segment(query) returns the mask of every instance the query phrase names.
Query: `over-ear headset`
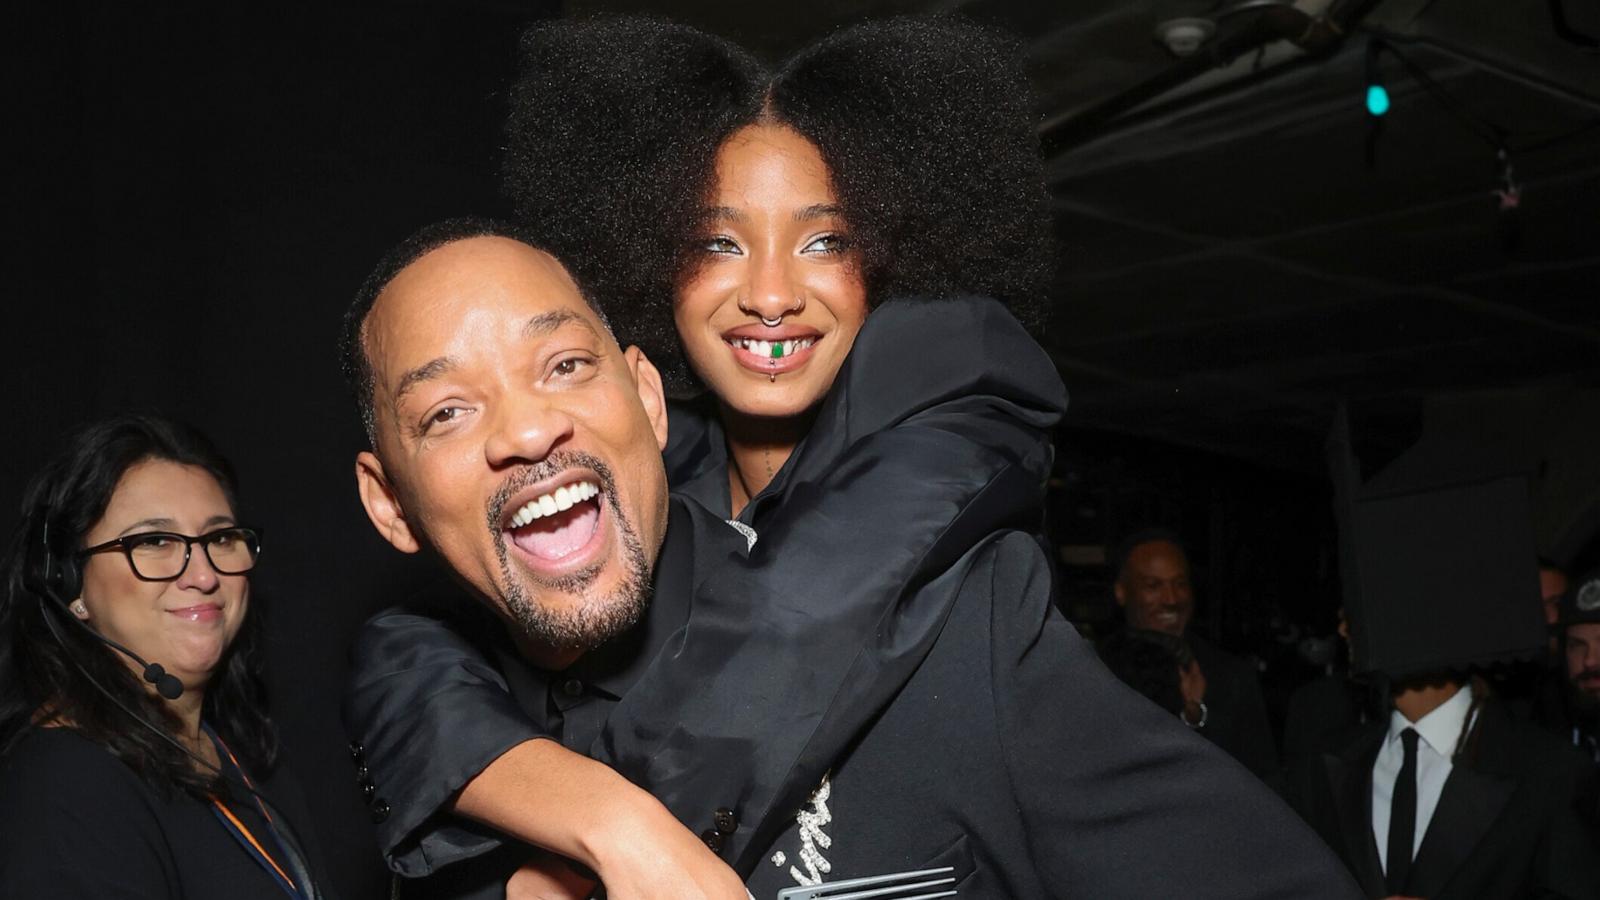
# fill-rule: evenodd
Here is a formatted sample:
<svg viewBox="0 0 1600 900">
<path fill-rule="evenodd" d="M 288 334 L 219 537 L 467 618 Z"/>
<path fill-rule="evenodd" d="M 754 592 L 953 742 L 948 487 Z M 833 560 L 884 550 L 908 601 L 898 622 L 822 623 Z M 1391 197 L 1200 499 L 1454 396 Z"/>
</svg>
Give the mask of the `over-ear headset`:
<svg viewBox="0 0 1600 900">
<path fill-rule="evenodd" d="M 42 529 L 41 543 L 44 555 L 42 578 L 44 590 L 52 600 L 63 606 L 78 596 L 81 590 L 81 570 L 79 562 L 69 554 L 65 565 L 58 569 L 53 565 L 54 557 L 49 540 L 49 526 L 48 511 L 46 511 Z"/>
</svg>

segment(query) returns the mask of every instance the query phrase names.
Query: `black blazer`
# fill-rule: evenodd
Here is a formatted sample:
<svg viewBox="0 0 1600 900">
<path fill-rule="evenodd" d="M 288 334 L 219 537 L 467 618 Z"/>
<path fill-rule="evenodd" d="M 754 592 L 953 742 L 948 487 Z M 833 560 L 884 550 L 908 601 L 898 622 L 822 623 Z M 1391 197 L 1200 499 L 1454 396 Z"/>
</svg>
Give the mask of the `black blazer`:
<svg viewBox="0 0 1600 900">
<path fill-rule="evenodd" d="M 1281 777 L 1276 750 L 1257 673 L 1248 662 L 1225 652 L 1199 635 L 1190 633 L 1186 638 L 1206 678 L 1207 723 L 1200 731 L 1208 738 L 1269 784 L 1281 790 Z"/>
<path fill-rule="evenodd" d="M 1433 900 L 1541 897 L 1600 898 L 1599 847 L 1576 813 L 1575 799 L 1583 771 L 1583 761 L 1548 736 L 1510 716 L 1502 704 L 1491 700 L 1482 707 L 1465 753 L 1457 758 L 1415 860 L 1404 893 Z M 1370 898 L 1388 896 L 1371 824 L 1371 771 L 1388 726 L 1386 720 L 1370 724 L 1338 751 L 1309 759 L 1291 773 L 1291 799 L 1304 817 L 1340 855 Z"/>
<path fill-rule="evenodd" d="M 962 898 L 1353 898 L 1355 886 L 1323 844 L 1280 799 L 1233 759 L 1117 680 L 1051 602 L 1049 560 L 1032 536 L 1011 531 L 984 541 L 946 574 L 951 599 L 917 668 L 881 707 L 867 708 L 843 698 L 831 705 L 801 758 L 828 759 L 827 819 L 808 866 L 794 809 L 781 810 L 755 825 L 747 851 L 735 860 L 758 900 L 796 883 L 791 866 L 807 879 L 822 873 L 832 880 L 951 865 Z M 790 773 L 798 787 L 816 788 L 815 769 Z"/>
</svg>

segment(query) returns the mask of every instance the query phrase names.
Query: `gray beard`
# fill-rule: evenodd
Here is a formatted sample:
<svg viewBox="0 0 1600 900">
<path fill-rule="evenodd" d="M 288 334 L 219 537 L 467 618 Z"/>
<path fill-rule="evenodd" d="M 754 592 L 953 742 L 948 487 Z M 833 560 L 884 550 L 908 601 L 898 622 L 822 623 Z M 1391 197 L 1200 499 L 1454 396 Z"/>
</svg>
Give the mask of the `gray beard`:
<svg viewBox="0 0 1600 900">
<path fill-rule="evenodd" d="M 623 515 L 617 500 L 611 471 L 601 461 L 585 454 L 574 454 L 569 458 L 548 458 L 543 465 L 555 463 L 551 468 L 582 464 L 595 471 L 601 480 L 602 496 L 621 535 L 623 571 L 622 581 L 610 592 L 596 596 L 590 592 L 604 567 L 603 563 L 553 579 L 524 573 L 513 573 L 505 541 L 496 540 L 496 551 L 506 592 L 505 602 L 517 629 L 525 639 L 553 650 L 589 650 L 604 644 L 633 627 L 643 615 L 651 595 L 650 564 L 631 522 Z M 576 609 L 554 609 L 539 603 L 536 595 L 543 591 L 563 592 L 583 598 Z M 516 480 L 531 483 L 546 477 L 539 466 L 530 475 Z M 491 520 L 498 522 L 499 508 L 491 509 Z"/>
</svg>

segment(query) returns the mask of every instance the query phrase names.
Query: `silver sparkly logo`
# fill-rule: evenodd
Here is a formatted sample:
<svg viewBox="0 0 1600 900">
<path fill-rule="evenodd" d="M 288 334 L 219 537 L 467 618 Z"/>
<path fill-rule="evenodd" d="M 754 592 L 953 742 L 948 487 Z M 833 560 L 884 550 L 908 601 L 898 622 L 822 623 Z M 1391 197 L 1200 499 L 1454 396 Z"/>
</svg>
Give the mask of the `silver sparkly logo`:
<svg viewBox="0 0 1600 900">
<path fill-rule="evenodd" d="M 1600 579 L 1590 581 L 1583 585 L 1576 596 L 1575 603 L 1577 610 L 1587 613 L 1600 610 Z"/>
<path fill-rule="evenodd" d="M 758 539 L 758 534 L 752 527 L 740 521 L 732 519 L 727 519 L 726 523 L 741 534 L 747 541 L 747 553 L 753 548 Z"/>
</svg>

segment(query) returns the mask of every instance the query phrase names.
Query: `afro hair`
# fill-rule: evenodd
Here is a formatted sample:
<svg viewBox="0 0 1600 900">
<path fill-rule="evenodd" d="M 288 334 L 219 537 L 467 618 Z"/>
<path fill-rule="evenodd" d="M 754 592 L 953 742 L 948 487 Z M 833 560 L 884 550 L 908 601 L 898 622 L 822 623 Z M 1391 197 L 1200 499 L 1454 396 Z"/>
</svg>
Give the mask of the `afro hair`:
<svg viewBox="0 0 1600 900">
<path fill-rule="evenodd" d="M 1013 43 L 992 31 L 958 19 L 897 18 L 845 28 L 797 54 L 774 75 L 740 47 L 691 28 L 651 18 L 625 17 L 536 25 L 523 36 L 521 73 L 512 91 L 503 184 L 518 217 L 606 310 L 621 340 L 641 345 L 680 396 L 698 385 L 684 359 L 672 319 L 672 298 L 693 264 L 713 186 L 716 151 L 737 128 L 756 123 L 784 124 L 813 141 L 826 161 L 872 304 L 896 296 L 988 295 L 1006 302 L 1025 324 L 1036 325 L 1055 256 L 1030 89 Z"/>
<path fill-rule="evenodd" d="M 569 270 L 588 295 L 603 305 L 622 342 L 639 344 L 677 389 L 691 383 L 672 319 L 672 298 L 698 231 L 718 147 L 728 134 L 759 116 L 768 77 L 759 62 L 736 46 L 691 28 L 652 18 L 620 17 L 584 22 L 556 22 L 533 27 L 523 36 L 521 70 L 512 90 L 503 180 L 515 214 Z"/>
</svg>

